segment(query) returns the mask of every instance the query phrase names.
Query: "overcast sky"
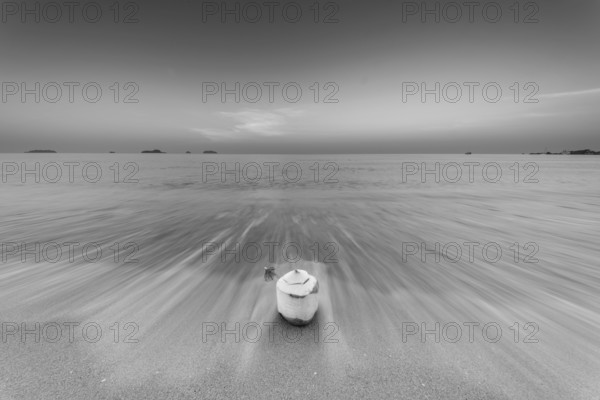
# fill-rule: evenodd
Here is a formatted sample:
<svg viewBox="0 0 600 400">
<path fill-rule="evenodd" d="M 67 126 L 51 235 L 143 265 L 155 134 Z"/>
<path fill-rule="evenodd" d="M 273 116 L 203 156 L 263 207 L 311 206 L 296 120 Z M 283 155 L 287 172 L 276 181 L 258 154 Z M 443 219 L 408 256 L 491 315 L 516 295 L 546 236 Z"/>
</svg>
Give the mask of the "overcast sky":
<svg viewBox="0 0 600 400">
<path fill-rule="evenodd" d="M 144 0 L 135 7 L 121 1 L 118 16 L 106 1 L 96 24 L 96 9 L 82 1 L 72 12 L 62 2 L 60 19 L 56 8 L 40 6 L 39 23 L 34 12 L 22 14 L 22 2 L 3 3 L 0 27 L 0 71 L 2 86 L 0 153 L 49 148 L 61 152 L 135 152 L 157 148 L 172 153 L 212 149 L 224 153 L 506 153 L 587 148 L 600 149 L 600 2 L 591 0 L 520 2 L 518 15 L 513 1 L 480 2 L 471 9 L 459 1 L 460 10 L 446 2 L 427 1 L 427 10 L 439 9 L 439 23 L 435 14 L 421 14 L 422 2 L 380 1 L 319 1 L 317 15 L 313 0 L 272 2 L 272 7 L 259 3 L 227 1 L 228 9 L 240 8 L 239 24 L 234 13 L 222 15 L 222 2 Z M 232 91 L 221 101 L 221 84 Z M 24 1 L 34 11 L 36 1 Z M 421 98 L 422 83 L 429 92 Z M 240 84 L 236 103 L 236 81 Z"/>
</svg>

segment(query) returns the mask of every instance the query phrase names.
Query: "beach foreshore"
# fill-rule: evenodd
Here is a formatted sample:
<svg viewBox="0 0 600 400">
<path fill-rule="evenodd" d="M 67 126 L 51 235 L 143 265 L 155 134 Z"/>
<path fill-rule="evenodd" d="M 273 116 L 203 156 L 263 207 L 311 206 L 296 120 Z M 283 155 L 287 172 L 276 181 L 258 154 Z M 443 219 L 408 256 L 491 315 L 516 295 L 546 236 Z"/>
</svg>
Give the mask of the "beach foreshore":
<svg viewBox="0 0 600 400">
<path fill-rule="evenodd" d="M 574 173 L 566 191 L 558 193 L 543 174 L 539 185 L 464 185 L 436 187 L 411 184 L 394 189 L 378 181 L 360 191 L 353 187 L 322 191 L 317 188 L 243 190 L 174 188 L 155 180 L 146 186 L 109 187 L 26 185 L 0 193 L 3 203 L 12 205 L 1 209 L 3 243 L 42 243 L 79 241 L 78 252 L 88 243 L 97 243 L 105 252 L 97 262 L 76 253 L 73 262 L 66 256 L 55 262 L 28 254 L 24 263 L 15 247 L 5 248 L 6 259 L 0 263 L 0 399 L 223 399 L 227 398 L 348 399 L 380 398 L 429 399 L 595 399 L 600 391 L 600 361 L 597 256 L 598 198 L 594 188 L 578 184 Z M 304 269 L 319 280 L 319 308 L 313 321 L 305 327 L 292 327 L 276 313 L 275 281 L 264 282 L 264 266 L 274 265 L 278 277 L 295 268 Z M 222 243 L 225 250 L 268 242 L 295 243 L 306 252 L 301 260 L 291 263 L 276 251 L 272 263 L 266 253 L 257 261 L 229 253 L 223 261 L 219 246 L 208 249 L 203 243 Z M 465 256 L 455 262 L 449 249 L 436 251 L 435 244 L 480 242 L 472 260 Z M 314 243 L 336 243 L 335 261 L 312 260 Z M 496 261 L 481 253 L 484 243 L 498 243 L 504 255 Z M 137 243 L 115 261 L 115 244 Z M 522 246 L 533 241 L 538 247 L 534 262 L 525 262 L 534 250 Z M 519 242 L 519 262 L 510 248 Z M 418 248 L 425 242 L 425 263 Z M 561 163 L 559 177 L 568 176 Z"/>
</svg>

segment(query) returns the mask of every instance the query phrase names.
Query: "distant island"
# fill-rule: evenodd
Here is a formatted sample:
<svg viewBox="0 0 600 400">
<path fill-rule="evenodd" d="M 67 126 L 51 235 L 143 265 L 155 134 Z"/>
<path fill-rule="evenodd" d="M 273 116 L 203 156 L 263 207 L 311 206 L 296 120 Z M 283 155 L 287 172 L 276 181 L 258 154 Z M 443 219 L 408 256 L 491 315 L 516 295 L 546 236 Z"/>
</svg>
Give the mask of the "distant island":
<svg viewBox="0 0 600 400">
<path fill-rule="evenodd" d="M 569 155 L 570 154 L 573 155 L 600 155 L 600 151 L 593 151 L 589 149 L 584 149 L 586 150 L 580 150 L 570 151 Z"/>
<path fill-rule="evenodd" d="M 33 150 L 26 152 L 27 153 L 57 153 L 56 151 L 52 150 Z"/>
<path fill-rule="evenodd" d="M 186 154 L 191 154 L 191 152 L 190 151 L 186 151 Z"/>
<path fill-rule="evenodd" d="M 140 153 L 150 153 L 161 154 L 165 154 L 167 153 L 160 151 L 162 150 L 155 149 L 153 150 L 145 150 Z"/>
<path fill-rule="evenodd" d="M 559 153 L 544 152 L 536 153 L 528 153 L 531 155 L 600 155 L 600 151 L 595 151 L 588 149 L 584 149 L 586 150 L 570 150 L 572 151 L 564 150 Z"/>
<path fill-rule="evenodd" d="M 219 154 L 215 151 L 209 150 L 208 151 L 204 151 L 203 154 Z"/>
</svg>

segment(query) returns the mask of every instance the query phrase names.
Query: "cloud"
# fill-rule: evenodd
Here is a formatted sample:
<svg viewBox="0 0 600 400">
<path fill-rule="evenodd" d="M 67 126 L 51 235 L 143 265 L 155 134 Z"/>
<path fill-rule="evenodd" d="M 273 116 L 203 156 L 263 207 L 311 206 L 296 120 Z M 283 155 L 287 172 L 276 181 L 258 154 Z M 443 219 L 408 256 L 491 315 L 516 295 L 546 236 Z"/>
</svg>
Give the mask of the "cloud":
<svg viewBox="0 0 600 400">
<path fill-rule="evenodd" d="M 577 91 L 565 92 L 554 93 L 538 95 L 537 97 L 544 98 L 552 98 L 571 97 L 576 96 L 587 95 L 600 94 L 600 88 L 593 88 L 595 89 L 590 89 Z"/>
<path fill-rule="evenodd" d="M 266 136 L 271 137 L 284 135 L 289 132 L 288 127 L 289 119 L 298 117 L 304 114 L 303 110 L 290 107 L 288 108 L 281 108 L 270 111 L 255 109 L 247 109 L 235 112 L 219 112 L 219 116 L 224 117 L 233 121 L 233 126 L 226 128 L 191 128 L 192 131 L 200 133 L 212 140 L 217 139 L 231 139 L 249 134 L 259 136 Z"/>
<path fill-rule="evenodd" d="M 212 128 L 190 128 L 191 132 L 196 132 L 201 134 L 208 139 L 212 141 L 225 139 L 226 140 L 235 139 L 235 135 L 232 131 L 224 129 Z"/>
<path fill-rule="evenodd" d="M 234 132 L 247 132 L 267 136 L 279 136 L 283 134 L 283 129 L 287 123 L 284 115 L 272 112 L 268 112 L 260 110 L 244 110 L 246 111 L 234 112 L 221 112 L 220 115 L 231 118 L 238 123 L 234 125 Z"/>
</svg>

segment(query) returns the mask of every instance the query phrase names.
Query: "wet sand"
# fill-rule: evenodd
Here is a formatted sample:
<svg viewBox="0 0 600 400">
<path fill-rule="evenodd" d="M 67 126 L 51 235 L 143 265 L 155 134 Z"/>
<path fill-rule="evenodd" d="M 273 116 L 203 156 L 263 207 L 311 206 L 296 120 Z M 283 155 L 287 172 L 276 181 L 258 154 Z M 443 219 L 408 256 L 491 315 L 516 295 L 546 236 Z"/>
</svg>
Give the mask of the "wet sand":
<svg viewBox="0 0 600 400">
<path fill-rule="evenodd" d="M 99 242 L 107 250 L 113 242 L 139 244 L 138 264 L 115 263 L 109 250 L 96 264 L 81 260 L 41 263 L 10 261 L 0 264 L 0 323 L 57 324 L 77 322 L 73 342 L 64 337 L 53 344 L 30 333 L 22 344 L 20 331 L 0 343 L 0 399 L 96 398 L 100 399 L 265 398 L 548 399 L 596 399 L 600 390 L 600 309 L 598 301 L 600 274 L 597 265 L 600 197 L 597 189 L 573 185 L 560 193 L 548 186 L 449 186 L 433 190 L 430 186 L 353 190 L 193 190 L 183 185 L 159 192 L 148 186 L 110 189 L 104 187 L 52 190 L 40 185 L 3 192 L 2 229 L 3 241 Z M 203 251 L 202 242 L 228 243 L 297 242 L 305 252 L 304 260 L 292 265 L 275 253 L 278 276 L 298 266 L 319 278 L 319 311 L 309 327 L 290 327 L 276 312 L 275 283 L 263 281 L 263 268 L 271 263 L 264 257 L 258 262 L 222 260 Z M 492 264 L 475 252 L 475 261 L 423 262 L 415 255 L 403 262 L 401 242 L 498 242 L 505 251 L 513 243 L 537 242 L 539 263 L 515 263 L 511 252 Z M 433 330 L 436 322 L 462 326 L 462 338 L 452 344 L 456 332 L 449 328 L 436 343 L 435 334 L 403 336 L 403 323 Z M 313 243 L 337 243 L 336 262 L 316 262 L 308 250 Z M 96 344 L 86 341 L 79 328 L 94 321 L 103 331 Z M 484 339 L 481 327 L 494 322 L 503 332 L 495 344 L 484 340 L 496 337 L 493 326 Z M 239 338 L 235 333 L 221 334 L 222 323 L 231 331 L 240 323 Z M 476 323 L 472 343 L 465 323 Z M 531 321 L 540 329 L 526 340 L 535 329 L 523 329 Z M 515 343 L 515 322 L 520 333 Z"/>
</svg>

